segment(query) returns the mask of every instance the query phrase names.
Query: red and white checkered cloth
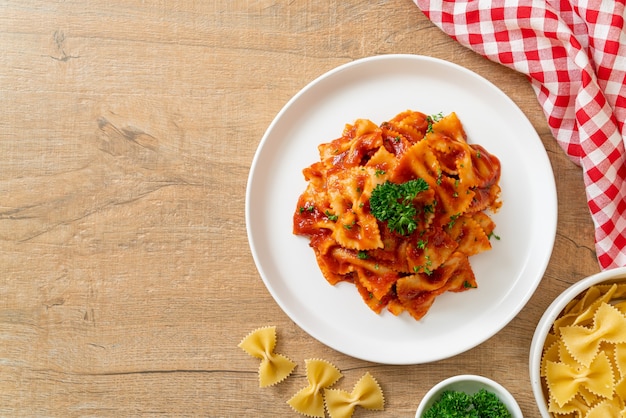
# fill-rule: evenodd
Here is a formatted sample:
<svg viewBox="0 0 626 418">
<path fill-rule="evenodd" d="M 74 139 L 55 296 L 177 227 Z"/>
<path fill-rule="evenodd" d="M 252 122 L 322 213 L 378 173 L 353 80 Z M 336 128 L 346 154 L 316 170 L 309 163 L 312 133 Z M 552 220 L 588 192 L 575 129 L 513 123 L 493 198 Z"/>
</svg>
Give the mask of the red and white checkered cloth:
<svg viewBox="0 0 626 418">
<path fill-rule="evenodd" d="M 582 167 L 590 212 L 594 222 L 596 250 L 600 268 L 605 269 L 626 265 L 626 158 L 624 141 L 626 137 L 626 59 L 625 0 L 549 1 L 517 0 L 479 0 L 443 1 L 413 0 L 429 19 L 459 43 L 490 59 L 527 75 L 547 118 L 551 130 L 558 143 L 572 160 Z"/>
</svg>

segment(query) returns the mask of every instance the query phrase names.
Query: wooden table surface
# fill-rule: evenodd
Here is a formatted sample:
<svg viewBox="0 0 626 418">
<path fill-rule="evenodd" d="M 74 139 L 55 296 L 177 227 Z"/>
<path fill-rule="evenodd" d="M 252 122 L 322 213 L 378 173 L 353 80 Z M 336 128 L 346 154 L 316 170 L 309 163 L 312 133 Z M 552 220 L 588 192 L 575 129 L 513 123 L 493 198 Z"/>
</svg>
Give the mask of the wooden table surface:
<svg viewBox="0 0 626 418">
<path fill-rule="evenodd" d="M 551 134 L 531 87 L 523 76 L 487 60 L 455 43 L 426 19 L 410 0 L 277 1 L 273 0 L 147 1 L 96 0 L 90 1 L 0 1 L 0 251 L 0 416 L 205 416 L 216 417 L 297 416 L 285 402 L 306 383 L 304 359 L 316 357 L 330 361 L 344 372 L 346 389 L 367 370 L 378 379 L 387 399 L 384 413 L 357 409 L 355 417 L 413 417 L 421 397 L 433 384 L 455 373 L 477 373 L 498 380 L 515 394 L 526 417 L 538 416 L 530 385 L 527 362 L 532 333 L 544 309 L 565 287 L 599 270 L 593 246 L 593 226 L 587 210 L 581 172 L 560 149 Z M 267 291 L 255 267 L 247 241 L 244 212 L 247 177 L 256 148 L 272 119 L 288 100 L 314 78 L 335 67 L 362 57 L 392 53 L 421 54 L 463 65 L 493 82 L 518 104 L 540 135 L 553 167 L 559 199 L 557 233 L 553 254 L 542 282 L 525 308 L 497 335 L 470 351 L 436 363 L 408 366 L 379 365 L 348 357 L 313 339 L 290 320 Z M 249 331 L 267 325 L 277 326 L 279 343 L 276 349 L 299 363 L 292 377 L 277 386 L 260 389 L 257 378 L 258 362 L 236 346 Z"/>
</svg>

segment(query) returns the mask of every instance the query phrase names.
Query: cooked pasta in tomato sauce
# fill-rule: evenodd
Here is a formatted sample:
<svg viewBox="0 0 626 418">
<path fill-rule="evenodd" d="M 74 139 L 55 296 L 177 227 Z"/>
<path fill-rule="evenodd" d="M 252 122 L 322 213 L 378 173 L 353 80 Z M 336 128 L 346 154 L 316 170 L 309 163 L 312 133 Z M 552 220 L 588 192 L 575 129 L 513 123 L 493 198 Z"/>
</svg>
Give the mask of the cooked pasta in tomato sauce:
<svg viewBox="0 0 626 418">
<path fill-rule="evenodd" d="M 379 314 L 385 307 L 396 316 L 405 311 L 418 321 L 426 314 L 438 295 L 448 291 L 459 292 L 478 287 L 469 260 L 470 256 L 489 250 L 495 224 L 487 212 L 494 213 L 500 208 L 500 160 L 480 145 L 468 143 L 462 124 L 456 114 L 428 116 L 420 112 L 408 110 L 379 125 L 367 119 L 358 119 L 352 124 L 347 124 L 339 138 L 318 146 L 320 160 L 302 170 L 308 186 L 299 197 L 293 219 L 293 234 L 308 237 L 323 277 L 332 285 L 342 282 L 352 282 L 369 308 Z"/>
</svg>

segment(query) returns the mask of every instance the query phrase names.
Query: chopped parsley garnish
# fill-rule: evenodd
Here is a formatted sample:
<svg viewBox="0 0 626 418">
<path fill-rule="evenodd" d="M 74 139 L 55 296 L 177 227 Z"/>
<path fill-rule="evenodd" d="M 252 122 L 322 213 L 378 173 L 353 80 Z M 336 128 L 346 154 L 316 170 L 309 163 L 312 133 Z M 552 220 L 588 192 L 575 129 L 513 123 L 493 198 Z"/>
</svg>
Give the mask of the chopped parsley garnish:
<svg viewBox="0 0 626 418">
<path fill-rule="evenodd" d="M 456 221 L 460 215 L 460 213 L 455 214 L 450 216 L 450 220 L 448 224 L 448 228 L 452 228 L 454 225 Z"/>
<path fill-rule="evenodd" d="M 426 132 L 429 133 L 433 132 L 433 124 L 439 121 L 444 118 L 443 112 L 439 112 L 438 114 L 427 116 L 427 123 L 428 123 Z"/>
<path fill-rule="evenodd" d="M 510 412 L 501 400 L 493 393 L 485 389 L 481 389 L 476 393 L 471 395 L 461 391 L 446 390 L 442 394 L 439 400 L 423 414 L 422 418 L 444 418 L 442 417 L 477 418 L 485 417 L 494 418 L 509 418 L 512 416 Z"/>
<path fill-rule="evenodd" d="M 358 258 L 363 260 L 368 258 L 369 257 L 366 251 L 359 251 L 357 255 Z"/>
<path fill-rule="evenodd" d="M 371 213 L 380 221 L 387 222 L 388 227 L 393 231 L 401 235 L 409 234 L 415 231 L 417 227 L 416 214 L 417 216 L 417 209 L 413 201 L 420 192 L 428 190 L 428 183 L 424 180 L 420 178 L 398 184 L 387 181 L 383 184 L 379 184 L 372 192 L 370 199 L 370 203 Z"/>
<path fill-rule="evenodd" d="M 429 255 L 424 256 L 426 261 L 425 261 L 424 265 L 413 266 L 413 271 L 418 274 L 421 270 L 421 272 L 429 276 L 434 272 L 431 268 L 433 263 Z M 419 241 L 422 242 L 424 241 Z"/>
<path fill-rule="evenodd" d="M 488 235 L 488 239 L 495 238 L 493 239 L 499 240 L 501 239 L 500 236 L 496 235 L 493 231 Z"/>
<path fill-rule="evenodd" d="M 326 209 L 325 214 L 329 220 L 330 221 L 336 221 L 338 218 L 338 216 L 334 214 L 332 214 L 328 209 L 327 211 Z"/>
</svg>

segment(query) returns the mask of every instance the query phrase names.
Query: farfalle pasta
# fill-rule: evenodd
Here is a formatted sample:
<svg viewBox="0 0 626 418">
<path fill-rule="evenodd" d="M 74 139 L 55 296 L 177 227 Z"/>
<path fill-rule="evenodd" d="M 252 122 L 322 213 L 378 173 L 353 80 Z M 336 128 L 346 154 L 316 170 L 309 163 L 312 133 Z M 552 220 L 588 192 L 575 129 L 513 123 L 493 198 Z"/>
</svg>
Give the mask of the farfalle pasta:
<svg viewBox="0 0 626 418">
<path fill-rule="evenodd" d="M 603 301 L 598 307 L 595 313 L 592 327 L 577 325 L 562 327 L 560 331 L 564 344 L 577 362 L 585 367 L 589 367 L 593 360 L 597 357 L 600 346 L 603 342 L 610 343 L 626 343 L 626 318 L 618 309 Z"/>
<path fill-rule="evenodd" d="M 374 377 L 367 371 L 357 382 L 350 393 L 341 389 L 324 389 L 324 398 L 327 411 L 330 418 L 351 418 L 356 407 L 360 407 L 371 410 L 384 410 L 384 396 L 382 390 Z"/>
<path fill-rule="evenodd" d="M 360 119 L 346 126 L 340 138 L 318 146 L 320 160 L 302 170 L 308 186 L 299 197 L 293 219 L 293 234 L 308 237 L 323 276 L 332 285 L 342 282 L 353 283 L 369 308 L 378 314 L 385 308 L 397 315 L 405 311 L 418 321 L 426 314 L 437 296 L 447 291 L 459 292 L 478 287 L 468 257 L 491 249 L 490 237 L 496 225 L 486 211 L 496 212 L 500 207 L 500 161 L 481 146 L 468 143 L 462 124 L 455 113 L 434 117 L 409 110 L 378 126 L 369 120 Z"/>
<path fill-rule="evenodd" d="M 614 377 L 610 361 L 605 352 L 595 355 L 590 365 L 581 367 L 579 364 L 573 363 L 548 361 L 546 367 L 546 375 L 548 378 L 548 388 L 559 406 L 563 406 L 570 401 L 578 394 L 588 393 L 604 398 L 612 397 L 614 390 Z M 592 399 L 597 399 L 594 395 Z"/>
<path fill-rule="evenodd" d="M 357 382 L 350 393 L 341 389 L 329 389 L 344 376 L 337 367 L 328 361 L 320 359 L 305 359 L 307 384 L 286 402 L 293 410 L 305 416 L 324 418 L 327 410 L 330 418 L 351 418 L 356 407 L 360 407 L 371 410 L 384 410 L 384 395 L 376 379 L 368 372 Z M 259 387 L 265 387 L 272 386 L 285 380 L 292 372 L 297 365 L 282 354 L 273 353 L 276 342 L 276 326 L 265 326 L 251 332 L 237 345 L 251 356 L 261 359 L 261 363 L 259 367 Z"/>
<path fill-rule="evenodd" d="M 556 417 L 594 418 L 599 417 L 626 416 L 626 306 L 623 300 L 626 295 L 626 284 L 594 285 L 569 303 L 555 320 L 544 344 L 540 373 L 548 404 L 548 410 Z"/>
<path fill-rule="evenodd" d="M 240 342 L 238 346 L 247 353 L 252 356 L 261 359 L 259 367 L 259 386 L 262 387 L 272 386 L 282 381 L 290 375 L 296 366 L 295 363 L 285 356 L 281 354 L 274 353 L 274 349 L 276 344 L 276 327 L 272 326 L 259 328 L 251 332 Z"/>
<path fill-rule="evenodd" d="M 316 359 L 305 359 L 306 367 L 306 374 L 308 385 L 300 390 L 294 395 L 287 402 L 294 410 L 306 416 L 313 417 L 325 417 L 324 400 L 324 389 L 336 383 L 342 376 L 341 372 L 332 364 L 326 360 Z"/>
</svg>

